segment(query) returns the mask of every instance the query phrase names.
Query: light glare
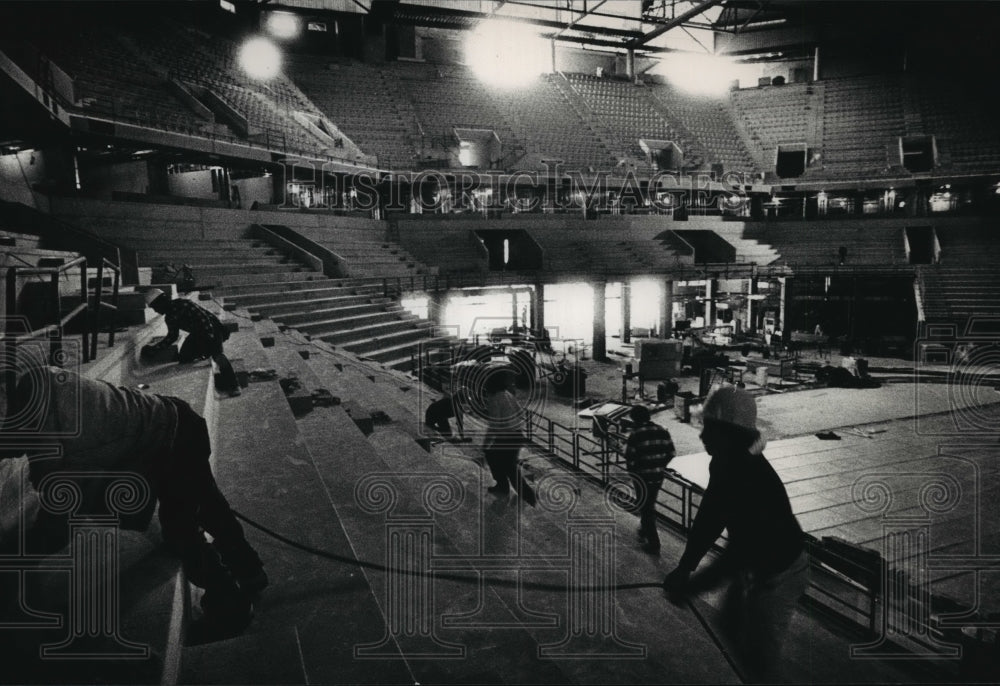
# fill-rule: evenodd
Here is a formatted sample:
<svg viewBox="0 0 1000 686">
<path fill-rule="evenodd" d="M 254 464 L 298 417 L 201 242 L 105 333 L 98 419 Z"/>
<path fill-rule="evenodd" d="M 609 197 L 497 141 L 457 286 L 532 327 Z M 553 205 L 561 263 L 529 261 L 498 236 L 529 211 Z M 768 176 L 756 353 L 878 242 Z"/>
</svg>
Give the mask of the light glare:
<svg viewBox="0 0 1000 686">
<path fill-rule="evenodd" d="M 547 70 L 548 44 L 528 27 L 520 23 L 503 20 L 483 21 L 468 37 L 465 52 L 466 62 L 480 79 L 493 85 L 510 88 L 529 83 L 540 74 Z"/>
<path fill-rule="evenodd" d="M 270 41 L 264 38 L 255 38 L 247 41 L 240 49 L 238 59 L 243 70 L 252 78 L 262 80 L 273 78 L 280 72 L 281 64 L 281 54 L 277 47 Z"/>
<path fill-rule="evenodd" d="M 664 58 L 658 71 L 677 87 L 695 94 L 710 95 L 724 94 L 729 88 L 732 81 L 741 77 L 741 66 L 726 58 L 714 55 L 689 53 L 672 55 Z"/>
<path fill-rule="evenodd" d="M 268 32 L 273 36 L 279 39 L 290 39 L 299 35 L 300 31 L 300 23 L 298 17 L 290 13 L 284 12 L 271 12 L 268 17 L 266 24 Z"/>
</svg>

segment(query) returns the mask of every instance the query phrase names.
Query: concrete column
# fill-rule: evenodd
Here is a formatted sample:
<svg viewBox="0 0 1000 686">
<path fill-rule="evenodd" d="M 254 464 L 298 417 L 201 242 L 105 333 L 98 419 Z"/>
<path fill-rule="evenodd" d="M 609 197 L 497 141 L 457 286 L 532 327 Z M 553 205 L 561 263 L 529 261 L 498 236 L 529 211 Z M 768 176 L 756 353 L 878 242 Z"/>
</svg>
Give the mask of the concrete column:
<svg viewBox="0 0 1000 686">
<path fill-rule="evenodd" d="M 626 71 L 627 77 L 631 80 L 635 80 L 635 49 L 629 48 L 626 54 Z"/>
<path fill-rule="evenodd" d="M 544 290 L 544 284 L 540 283 L 535 285 L 533 303 L 532 301 L 531 326 L 532 330 L 539 333 L 544 329 L 545 325 Z"/>
<path fill-rule="evenodd" d="M 519 326 L 519 316 L 516 290 L 512 287 L 509 291 L 511 307 L 512 322 L 510 326 L 515 327 Z"/>
<path fill-rule="evenodd" d="M 664 282 L 663 302 L 659 325 L 660 337 L 666 339 L 672 337 L 672 316 L 674 296 L 674 281 L 667 278 Z"/>
<path fill-rule="evenodd" d="M 787 328 L 787 307 L 789 303 L 790 291 L 790 279 L 787 277 L 779 277 L 780 289 L 780 299 L 779 312 L 777 326 L 783 333 Z"/>
<path fill-rule="evenodd" d="M 557 71 L 556 50 L 556 43 L 555 39 L 550 39 L 550 73 L 554 73 Z"/>
<path fill-rule="evenodd" d="M 627 344 L 631 342 L 631 290 L 629 282 L 622 282 L 621 310 L 622 322 L 621 340 L 623 344 Z"/>
<path fill-rule="evenodd" d="M 447 292 L 442 289 L 437 291 L 430 291 L 427 293 L 428 299 L 428 318 L 436 324 L 441 326 L 443 312 L 446 302 Z"/>
<path fill-rule="evenodd" d="M 715 322 L 715 305 L 714 298 L 717 285 L 714 279 L 706 279 L 705 291 L 704 312 L 705 326 L 708 327 L 714 326 Z"/>
<path fill-rule="evenodd" d="M 746 301 L 745 316 L 745 323 L 747 331 L 753 331 L 754 327 L 755 318 L 754 318 L 756 306 L 755 305 L 756 301 L 752 297 L 748 297 Z M 747 292 L 748 296 L 753 296 L 757 294 L 758 290 L 757 277 L 751 276 L 748 281 Z"/>
<path fill-rule="evenodd" d="M 597 361 L 603 361 L 607 359 L 606 344 L 605 311 L 606 283 L 602 281 L 593 284 L 593 331 L 592 358 Z"/>
</svg>

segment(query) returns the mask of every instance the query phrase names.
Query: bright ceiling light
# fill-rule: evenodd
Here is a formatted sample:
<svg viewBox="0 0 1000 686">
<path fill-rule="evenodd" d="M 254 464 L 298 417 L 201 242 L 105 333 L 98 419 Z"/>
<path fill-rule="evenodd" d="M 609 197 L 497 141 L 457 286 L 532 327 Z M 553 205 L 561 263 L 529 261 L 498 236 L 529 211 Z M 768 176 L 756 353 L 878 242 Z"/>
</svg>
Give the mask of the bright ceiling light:
<svg viewBox="0 0 1000 686">
<path fill-rule="evenodd" d="M 280 71 L 282 59 L 279 49 L 269 39 L 257 37 L 246 41 L 240 49 L 238 57 L 239 63 L 243 69 L 251 78 L 265 80 L 275 77 Z"/>
<path fill-rule="evenodd" d="M 705 95 L 721 95 L 728 90 L 732 82 L 740 77 L 743 68 L 727 58 L 708 54 L 686 53 L 677 53 L 665 57 L 656 71 L 663 74 L 670 82 L 679 88 L 693 93 Z"/>
<path fill-rule="evenodd" d="M 526 25 L 506 20 L 490 20 L 482 22 L 468 37 L 465 50 L 466 62 L 479 78 L 492 85 L 510 88 L 528 84 L 540 74 L 546 71 L 550 55 L 548 43 Z"/>
<path fill-rule="evenodd" d="M 268 16 L 266 22 L 266 27 L 269 33 L 276 38 L 284 40 L 290 39 L 298 36 L 301 30 L 299 18 L 295 15 L 287 12 L 271 12 Z"/>
</svg>

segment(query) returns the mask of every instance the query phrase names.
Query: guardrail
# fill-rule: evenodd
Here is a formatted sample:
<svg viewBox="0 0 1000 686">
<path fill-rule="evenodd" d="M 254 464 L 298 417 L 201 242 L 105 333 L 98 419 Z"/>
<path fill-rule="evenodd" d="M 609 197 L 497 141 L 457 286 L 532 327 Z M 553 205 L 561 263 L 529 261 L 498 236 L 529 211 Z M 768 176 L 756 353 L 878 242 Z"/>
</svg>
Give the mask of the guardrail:
<svg viewBox="0 0 1000 686">
<path fill-rule="evenodd" d="M 120 269 L 108 260 L 102 258 L 97 267 L 97 281 L 92 307 L 89 301 L 87 258 L 82 256 L 61 265 L 50 267 L 19 267 L 15 265 L 8 267 L 5 279 L 5 305 L 8 322 L 12 322 L 22 316 L 18 307 L 17 278 L 36 276 L 49 277 L 49 293 L 54 314 L 53 322 L 34 330 L 15 332 L 10 324 L 2 335 L 10 361 L 16 359 L 16 345 L 20 343 L 48 336 L 50 340 L 49 360 L 59 360 L 62 346 L 64 328 L 83 314 L 90 313 L 88 324 L 84 325 L 81 337 L 82 361 L 87 362 L 96 357 L 98 335 L 100 331 L 103 310 L 117 311 L 120 282 Z M 76 268 L 80 268 L 80 302 L 67 313 L 63 315 L 60 290 L 60 279 L 65 272 Z M 104 268 L 110 268 L 114 273 L 111 302 L 106 302 L 103 298 Z M 108 347 L 113 346 L 115 333 L 114 320 L 109 328 Z"/>
<path fill-rule="evenodd" d="M 882 626 L 885 602 L 883 585 L 881 581 L 883 560 L 876 554 L 871 562 L 860 561 L 857 555 L 850 555 L 850 545 L 833 546 L 806 533 L 806 545 L 813 573 L 806 602 L 814 609 L 861 628 L 867 638 L 876 637 Z M 526 407 L 524 414 L 526 436 L 530 445 L 541 454 L 604 485 L 622 483 L 616 477 L 625 474 L 623 453 L 627 435 L 613 428 L 601 435 L 594 435 L 560 423 Z M 669 469 L 657 496 L 659 521 L 684 535 L 689 532 L 699 509 L 704 488 Z M 428 374 L 425 382 L 443 388 L 449 379 Z M 456 356 L 453 348 L 449 357 L 454 364 Z"/>
</svg>

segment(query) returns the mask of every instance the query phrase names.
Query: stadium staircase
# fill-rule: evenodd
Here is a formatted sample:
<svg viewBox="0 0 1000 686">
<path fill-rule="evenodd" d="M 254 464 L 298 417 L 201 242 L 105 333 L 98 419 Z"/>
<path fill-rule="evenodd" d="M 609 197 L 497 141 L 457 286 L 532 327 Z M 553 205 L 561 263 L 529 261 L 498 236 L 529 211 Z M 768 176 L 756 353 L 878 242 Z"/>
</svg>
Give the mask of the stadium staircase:
<svg viewBox="0 0 1000 686">
<path fill-rule="evenodd" d="M 421 426 L 421 409 L 439 394 L 403 375 L 368 365 L 357 357 L 263 319 L 255 321 L 243 307 L 232 312 L 241 329 L 230 343 L 248 366 L 276 371 L 277 378 L 250 381 L 242 397 L 218 404 L 215 441 L 217 479 L 236 511 L 249 519 L 248 536 L 264 558 L 271 582 L 256 605 L 256 619 L 241 637 L 182 648 L 178 676 L 179 683 L 368 683 L 376 664 L 379 683 L 661 683 L 665 674 L 688 683 L 728 682 L 738 679 L 720 654 L 716 636 L 704 628 L 719 621 L 718 594 L 697 601 L 703 625 L 686 609 L 665 602 L 656 582 L 662 577 L 662 560 L 643 554 L 634 542 L 635 516 L 609 503 L 599 486 L 531 449 L 522 452 L 521 468 L 540 496 L 536 508 L 517 498 L 499 499 L 485 491 L 490 482 L 480 446 L 484 425 L 475 417 L 466 418 L 467 443 L 443 442 Z M 866 680 L 906 681 L 897 661 L 851 661 L 846 639 L 805 610 L 794 618 L 795 635 L 809 637 L 787 656 L 787 669 L 803 683 L 816 673 L 840 675 L 846 682 Z M 618 583 L 613 598 L 566 590 L 566 583 Z M 663 530 L 663 559 L 675 559 L 683 547 L 682 536 Z M 614 553 L 610 577 L 598 577 L 601 550 Z M 571 559 L 590 570 L 585 578 L 566 573 Z M 569 554 L 574 541 L 589 540 L 576 558 Z M 586 538 L 593 527 L 607 527 L 605 538 Z"/>
<path fill-rule="evenodd" d="M 630 153 L 630 146 L 617 135 L 590 105 L 569 76 L 560 72 L 556 74 L 550 74 L 545 77 L 562 95 L 567 103 L 575 112 L 592 134 L 617 162 L 614 172 L 622 173 L 627 172 L 630 165 L 635 169 L 649 167 L 642 158 Z"/>
<path fill-rule="evenodd" d="M 961 337 L 971 319 L 995 319 L 1000 311 L 1000 287 L 996 279 L 996 265 L 1000 259 L 1000 249 L 991 226 L 938 228 L 935 232 L 940 248 L 938 264 L 924 265 L 919 268 L 922 306 L 926 323 L 952 324 Z"/>
<path fill-rule="evenodd" d="M 634 541 L 635 517 L 582 475 L 572 473 L 532 449 L 522 453 L 522 467 L 539 494 L 538 507 L 530 508 L 520 498 L 498 499 L 485 491 L 490 482 L 480 446 L 485 426 L 473 416 L 465 424 L 471 443 L 441 442 L 422 427 L 422 408 L 439 394 L 396 372 L 229 303 L 190 295 L 221 316 L 232 333 L 226 347 L 244 386 L 243 396 L 223 399 L 212 390 L 211 365 L 148 365 L 137 360 L 140 347 L 165 330 L 161 317 L 153 320 L 83 371 L 90 377 L 185 398 L 207 418 L 213 445 L 213 467 L 221 489 L 246 523 L 247 537 L 263 556 L 271 583 L 256 604 L 256 617 L 243 636 L 202 643 L 198 629 L 200 591 L 188 585 L 175 560 L 163 553 L 155 527 L 145 534 L 121 533 L 121 621 L 118 635 L 92 642 L 87 660 L 35 660 L 39 642 L 62 639 L 67 628 L 13 632 L 4 646 L 5 681 L 61 683 L 359 683 L 371 681 L 375 664 L 379 682 L 516 683 L 660 683 L 665 674 L 686 682 L 716 683 L 736 680 L 709 628 L 720 620 L 717 594 L 697 601 L 700 621 L 688 609 L 666 603 L 658 586 L 665 560 L 678 558 L 684 538 L 665 528 L 662 559 L 647 556 Z M 788 656 L 786 668 L 803 683 L 816 673 L 841 675 L 844 680 L 906 681 L 898 662 L 851 661 L 845 638 L 804 610 L 794 619 L 795 635 L 806 636 Z M 35 575 L 25 597 L 32 609 L 69 612 L 61 575 Z M 134 660 L 100 659 L 100 650 L 122 650 L 121 638 L 150 650 Z M 566 588 L 591 582 L 619 584 L 613 596 Z"/>
<path fill-rule="evenodd" d="M 669 122 L 688 133 L 705 151 L 704 158 L 713 163 L 721 163 L 725 173 L 752 174 L 755 170 L 755 163 L 740 135 L 733 114 L 728 105 L 728 96 L 724 99 L 688 95 L 677 89 L 664 84 L 648 84 L 644 92 L 655 109 Z"/>
<path fill-rule="evenodd" d="M 393 296 L 387 296 L 382 277 L 331 279 L 273 248 L 252 239 L 224 239 L 188 241 L 179 249 L 173 241 L 160 242 L 151 240 L 133 242 L 142 266 L 153 266 L 164 261 L 174 264 L 184 263 L 192 268 L 198 289 L 212 289 L 214 294 L 285 324 L 394 368 L 409 369 L 420 342 L 432 334 L 433 323 L 419 318 L 402 308 Z M 362 252 L 355 259 L 363 259 Z"/>
</svg>

